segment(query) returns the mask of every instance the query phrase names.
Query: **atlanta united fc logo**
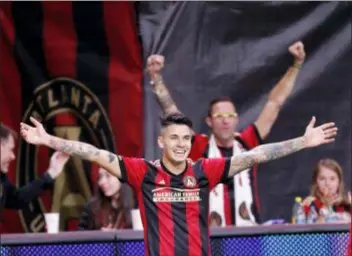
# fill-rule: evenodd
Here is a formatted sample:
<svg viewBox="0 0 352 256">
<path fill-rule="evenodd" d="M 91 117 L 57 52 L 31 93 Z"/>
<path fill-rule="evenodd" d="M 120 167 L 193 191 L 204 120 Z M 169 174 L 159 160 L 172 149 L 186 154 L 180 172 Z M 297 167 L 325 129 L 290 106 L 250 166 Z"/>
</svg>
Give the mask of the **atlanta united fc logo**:
<svg viewBox="0 0 352 256">
<path fill-rule="evenodd" d="M 185 176 L 183 180 L 185 187 L 192 188 L 194 188 L 196 185 L 196 179 L 192 176 Z"/>
<path fill-rule="evenodd" d="M 34 99 L 27 109 L 23 118 L 23 122 L 30 123 L 29 118 L 32 116 L 41 122 L 49 133 L 66 139 L 82 141 L 110 151 L 115 152 L 115 143 L 113 134 L 109 120 L 104 108 L 100 101 L 93 92 L 80 82 L 67 78 L 57 78 L 38 87 L 35 92 Z M 64 170 L 55 181 L 54 188 L 52 194 L 47 194 L 48 198 L 40 198 L 31 202 L 27 207 L 20 211 L 20 217 L 23 225 L 26 232 L 40 232 L 45 231 L 45 223 L 43 215 L 44 212 L 60 212 L 60 230 L 66 229 L 70 220 L 77 220 L 87 199 L 91 196 L 92 186 L 90 177 L 93 166 L 88 162 L 76 157 L 71 157 L 66 165 Z M 19 152 L 17 160 L 17 185 L 20 187 L 37 178 L 39 174 L 46 171 L 49 163 L 49 158 L 54 151 L 47 148 L 33 146 L 21 140 L 19 147 Z"/>
</svg>

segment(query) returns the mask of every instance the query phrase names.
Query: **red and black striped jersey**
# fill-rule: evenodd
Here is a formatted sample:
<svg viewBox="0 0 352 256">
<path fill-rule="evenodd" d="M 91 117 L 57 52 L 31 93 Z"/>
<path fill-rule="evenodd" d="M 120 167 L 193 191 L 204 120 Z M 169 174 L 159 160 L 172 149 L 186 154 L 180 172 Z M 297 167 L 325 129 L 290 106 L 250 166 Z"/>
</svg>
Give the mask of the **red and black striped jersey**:
<svg viewBox="0 0 352 256">
<path fill-rule="evenodd" d="M 212 188 L 219 183 L 224 181 L 228 176 L 230 163 L 230 159 L 225 158 L 213 159 L 200 159 L 193 164 L 188 163 L 186 169 L 181 173 L 177 175 L 173 174 L 163 165 L 161 161 L 149 162 L 143 159 L 122 157 L 120 159 L 120 167 L 122 175 L 122 181 L 130 183 L 136 194 L 139 204 L 144 231 L 144 235 L 146 251 L 146 256 L 163 255 L 171 256 L 188 255 L 210 255 L 210 250 L 208 221 L 209 207 L 209 193 Z"/>
</svg>

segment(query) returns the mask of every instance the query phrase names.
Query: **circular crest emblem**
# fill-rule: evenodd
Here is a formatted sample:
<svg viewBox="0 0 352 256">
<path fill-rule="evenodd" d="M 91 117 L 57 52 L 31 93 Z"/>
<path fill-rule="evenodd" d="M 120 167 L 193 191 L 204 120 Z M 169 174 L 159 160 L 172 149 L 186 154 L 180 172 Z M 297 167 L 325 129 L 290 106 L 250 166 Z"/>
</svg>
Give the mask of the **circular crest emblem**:
<svg viewBox="0 0 352 256">
<path fill-rule="evenodd" d="M 67 78 L 56 78 L 38 87 L 23 117 L 23 122 L 30 123 L 29 118 L 32 116 L 41 122 L 48 133 L 66 139 L 85 142 L 115 153 L 115 142 L 108 116 L 100 100 L 93 92 L 80 82 Z M 92 187 L 91 180 L 91 174 L 92 168 L 96 168 L 92 164 L 77 157 L 71 157 L 62 173 L 56 179 L 52 193 L 44 193 L 43 197 L 33 200 L 27 207 L 20 211 L 20 218 L 26 232 L 45 232 L 45 224 L 43 213 L 48 212 L 60 212 L 60 230 L 66 230 L 71 220 L 77 220 L 87 199 L 91 196 Z M 48 148 L 31 145 L 21 139 L 17 161 L 17 184 L 20 188 L 36 178 L 47 170 L 53 150 Z"/>
<path fill-rule="evenodd" d="M 183 180 L 183 182 L 185 186 L 186 187 L 190 188 L 194 188 L 196 185 L 196 179 L 192 176 L 185 176 Z"/>
</svg>

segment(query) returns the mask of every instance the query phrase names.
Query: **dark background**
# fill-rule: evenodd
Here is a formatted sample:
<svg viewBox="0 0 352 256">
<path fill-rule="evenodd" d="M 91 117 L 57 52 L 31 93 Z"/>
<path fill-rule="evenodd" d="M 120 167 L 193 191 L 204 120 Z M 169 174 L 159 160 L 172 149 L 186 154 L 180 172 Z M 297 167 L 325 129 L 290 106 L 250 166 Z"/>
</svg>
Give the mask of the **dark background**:
<svg viewBox="0 0 352 256">
<path fill-rule="evenodd" d="M 261 165 L 259 169 L 259 193 L 262 207 L 261 216 L 262 220 L 274 218 L 290 218 L 292 204 L 295 196 L 307 196 L 309 189 L 313 166 L 320 158 L 329 157 L 336 159 L 343 167 L 347 189 L 351 189 L 351 84 L 352 78 L 351 15 L 351 5 L 344 2 L 164 2 L 140 2 L 138 6 L 140 33 L 143 42 L 144 58 L 153 53 L 163 54 L 166 59 L 166 66 L 163 72 L 164 80 L 180 109 L 193 119 L 196 131 L 209 133 L 204 121 L 209 103 L 213 97 L 224 95 L 230 96 L 236 105 L 240 115 L 240 130 L 256 120 L 266 101 L 268 93 L 292 63 L 293 59 L 288 52 L 289 45 L 300 39 L 304 44 L 307 55 L 305 63 L 298 77 L 294 90 L 284 106 L 266 142 L 274 142 L 302 135 L 312 116 L 316 116 L 318 125 L 330 121 L 335 121 L 339 129 L 339 134 L 335 143 L 304 151 L 273 162 Z M 145 78 L 145 138 L 146 158 L 151 159 L 158 157 L 160 153 L 156 144 L 156 137 L 159 131 L 158 118 L 162 113 Z"/>
</svg>

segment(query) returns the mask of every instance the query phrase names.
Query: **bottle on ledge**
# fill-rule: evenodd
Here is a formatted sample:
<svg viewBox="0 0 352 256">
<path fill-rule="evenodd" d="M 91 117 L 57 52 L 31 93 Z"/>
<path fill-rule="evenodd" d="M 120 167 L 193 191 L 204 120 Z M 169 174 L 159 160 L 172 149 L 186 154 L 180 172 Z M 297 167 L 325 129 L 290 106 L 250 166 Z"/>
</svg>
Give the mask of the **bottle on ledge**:
<svg viewBox="0 0 352 256">
<path fill-rule="evenodd" d="M 314 206 L 312 206 L 311 205 L 310 210 L 307 217 L 307 224 L 312 224 L 317 223 L 319 219 L 319 215 Z"/>
<path fill-rule="evenodd" d="M 302 204 L 302 198 L 300 197 L 295 197 L 295 202 L 293 206 L 292 213 L 292 223 L 295 224 L 305 224 L 306 222 L 306 218 L 303 205 Z"/>
</svg>

